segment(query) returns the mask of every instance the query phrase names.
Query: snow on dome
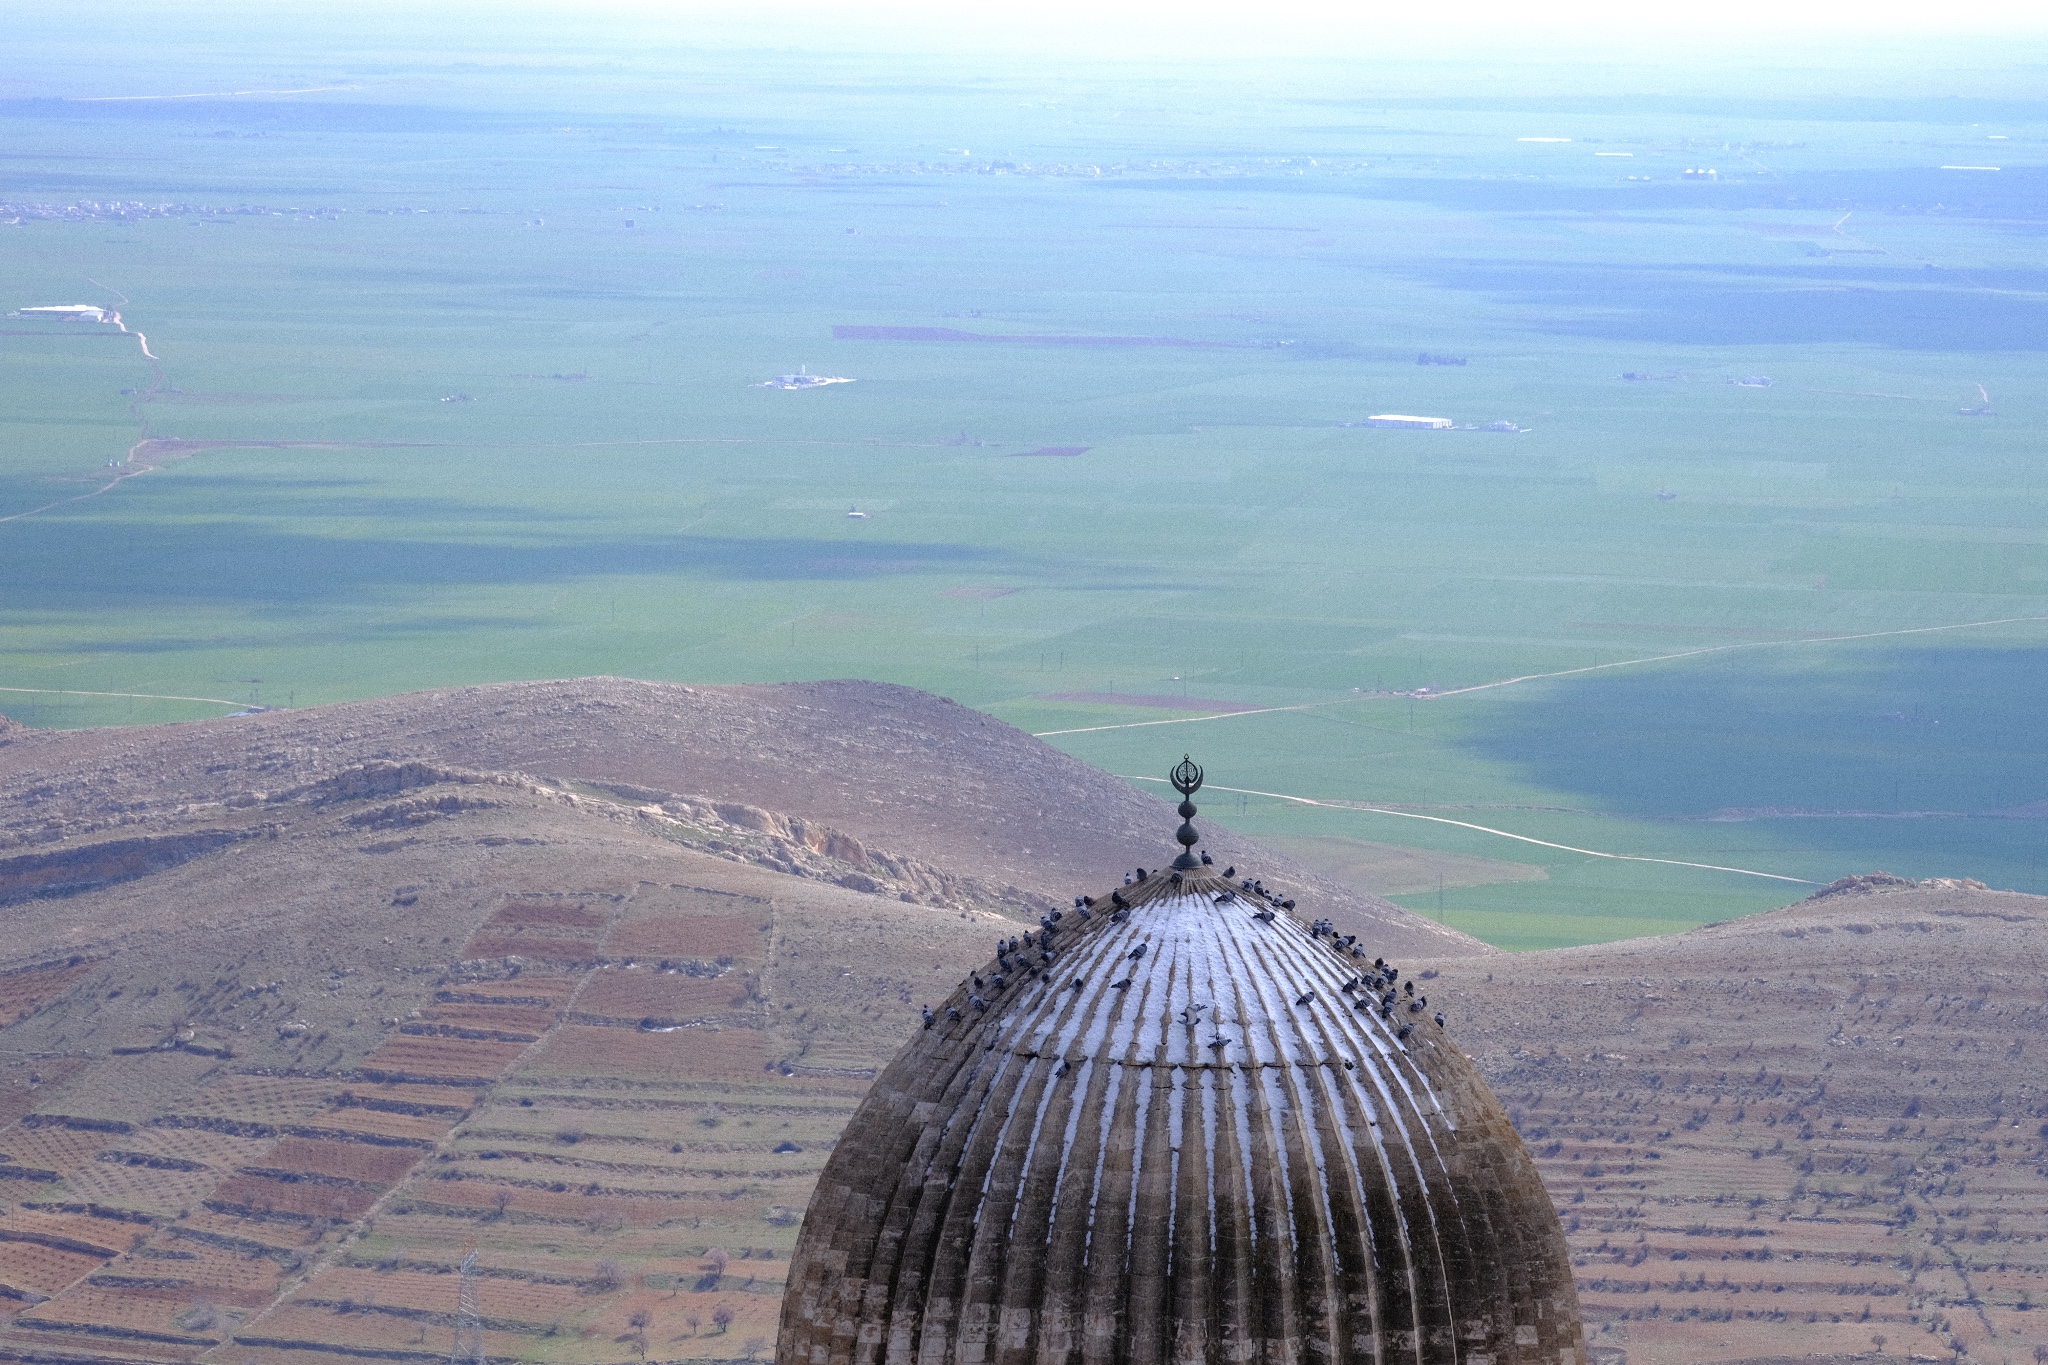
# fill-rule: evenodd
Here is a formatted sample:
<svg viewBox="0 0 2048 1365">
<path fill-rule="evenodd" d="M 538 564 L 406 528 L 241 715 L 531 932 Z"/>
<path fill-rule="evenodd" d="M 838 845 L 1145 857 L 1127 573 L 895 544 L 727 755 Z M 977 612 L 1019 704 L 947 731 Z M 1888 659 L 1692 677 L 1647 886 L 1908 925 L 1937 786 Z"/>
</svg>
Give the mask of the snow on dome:
<svg viewBox="0 0 2048 1365">
<path fill-rule="evenodd" d="M 955 991 L 876 1081 L 821 1174 L 792 1259 L 776 1365 L 1203 1365 L 1329 1362 L 1500 1365 L 1583 1365 L 1584 1338 L 1563 1229 L 1508 1118 L 1415 984 L 1321 922 L 1305 926 L 1272 895 L 1204 866 L 1153 873 L 1014 938 Z"/>
</svg>

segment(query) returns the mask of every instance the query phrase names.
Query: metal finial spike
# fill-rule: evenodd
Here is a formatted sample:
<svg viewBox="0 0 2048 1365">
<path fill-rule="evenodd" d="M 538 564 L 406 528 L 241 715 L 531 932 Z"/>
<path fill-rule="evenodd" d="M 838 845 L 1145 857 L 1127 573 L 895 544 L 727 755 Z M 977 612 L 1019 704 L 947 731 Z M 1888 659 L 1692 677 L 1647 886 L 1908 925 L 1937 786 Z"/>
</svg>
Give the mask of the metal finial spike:
<svg viewBox="0 0 2048 1365">
<path fill-rule="evenodd" d="M 1176 839 L 1182 846 L 1182 851 L 1171 866 L 1183 871 L 1199 868 L 1200 862 L 1192 850 L 1201 838 L 1191 822 L 1198 809 L 1191 800 L 1192 794 L 1202 786 L 1204 771 L 1185 754 L 1183 760 L 1168 774 L 1171 785 L 1184 796 L 1176 811 L 1182 818 L 1182 823 L 1176 833 Z"/>
</svg>

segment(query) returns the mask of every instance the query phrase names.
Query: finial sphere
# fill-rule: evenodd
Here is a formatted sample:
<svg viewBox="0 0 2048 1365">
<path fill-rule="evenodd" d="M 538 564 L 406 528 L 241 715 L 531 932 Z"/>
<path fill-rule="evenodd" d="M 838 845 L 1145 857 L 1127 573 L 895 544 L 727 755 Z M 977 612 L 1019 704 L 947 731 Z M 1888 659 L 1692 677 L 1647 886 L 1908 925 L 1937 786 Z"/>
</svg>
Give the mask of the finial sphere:
<svg viewBox="0 0 2048 1365">
<path fill-rule="evenodd" d="M 1169 779 L 1173 787 L 1185 796 L 1190 796 L 1203 785 L 1203 771 L 1201 767 L 1194 764 L 1189 756 L 1185 755 L 1183 759 L 1169 774 Z"/>
</svg>

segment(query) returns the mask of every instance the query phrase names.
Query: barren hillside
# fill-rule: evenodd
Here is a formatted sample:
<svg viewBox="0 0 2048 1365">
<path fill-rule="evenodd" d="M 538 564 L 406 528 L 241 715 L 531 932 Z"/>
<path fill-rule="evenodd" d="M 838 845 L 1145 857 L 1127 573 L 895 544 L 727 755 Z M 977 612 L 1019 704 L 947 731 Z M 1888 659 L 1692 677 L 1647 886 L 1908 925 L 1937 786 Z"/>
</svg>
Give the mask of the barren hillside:
<svg viewBox="0 0 2048 1365">
<path fill-rule="evenodd" d="M 1018 917 L 1171 853 L 1169 808 L 982 716 L 914 692 L 859 684 L 696 689 L 602 680 L 481 688 L 147 730 L 0 735 L 0 1359 L 297 1365 L 446 1359 L 458 1329 L 459 1264 L 471 1246 L 485 1351 L 499 1361 L 740 1360 L 763 1353 L 809 1184 L 872 1071 Z M 1217 849 L 1415 971 L 1519 1117 L 1570 1226 L 1590 1318 L 1605 1358 L 1647 1362 L 2029 1358 L 2048 1285 L 2047 1101 L 2039 1075 L 2043 900 L 1956 886 L 1857 890 L 1673 938 L 1510 957 L 1221 841 Z"/>
<path fill-rule="evenodd" d="M 259 803 L 371 761 L 418 762 L 482 772 L 526 774 L 638 804 L 686 795 L 702 807 L 744 805 L 833 830 L 912 862 L 947 871 L 959 901 L 1005 907 L 1030 918 L 1142 860 L 1171 857 L 1170 805 L 979 712 L 913 689 L 863 682 L 704 687 L 597 678 L 442 690 L 319 708 L 153 728 L 31 733 L 0 745 L 0 855 L 15 847 L 181 828 L 206 803 Z M 1347 929 L 1398 952 L 1492 952 L 1477 941 L 1261 851 L 1270 879 L 1312 892 Z M 1250 859 L 1256 847 L 1212 828 L 1209 846 L 1220 859 Z"/>
<path fill-rule="evenodd" d="M 1676 936 L 1470 962 L 1443 962 L 1430 994 L 1450 1002 L 1455 1025 L 1536 1152 L 1575 1248 L 1591 1343 L 1625 1350 L 1631 1365 L 1806 1359 L 2032 1361 L 2048 1337 L 2048 970 L 2048 899 L 1947 884 L 1846 889 L 1770 913 Z"/>
</svg>

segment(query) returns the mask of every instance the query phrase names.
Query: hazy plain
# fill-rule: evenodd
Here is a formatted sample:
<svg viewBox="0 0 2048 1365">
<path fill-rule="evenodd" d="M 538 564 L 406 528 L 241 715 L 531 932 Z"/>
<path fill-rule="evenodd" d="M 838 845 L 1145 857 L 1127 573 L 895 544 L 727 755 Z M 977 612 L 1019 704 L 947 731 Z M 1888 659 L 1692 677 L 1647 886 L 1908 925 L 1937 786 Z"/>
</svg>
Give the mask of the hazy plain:
<svg viewBox="0 0 2048 1365">
<path fill-rule="evenodd" d="M 290 71 L 71 71 L 0 105 L 6 306 L 113 304 L 162 362 L 104 326 L 0 323 L 0 623 L 0 712 L 52 727 L 171 720 L 465 682 L 605 673 L 704 681 L 863 676 L 920 685 L 986 709 L 1116 773 L 1154 776 L 1189 749 L 1211 769 L 1210 814 L 1258 835 L 1399 845 L 1446 855 L 1444 885 L 1400 898 L 1505 947 L 1585 942 L 1682 927 L 1785 903 L 1799 885 L 1873 867 L 2039 891 L 2048 551 L 2041 476 L 2048 108 L 2021 83 L 1872 97 L 1768 74 L 1745 96 L 1653 96 L 1445 67 L 1267 72 L 883 63 L 676 50 L 606 67 L 526 54 L 346 55 Z M 1357 425 L 1388 410 L 1526 428 L 1415 433 Z M 802 392 L 756 386 L 800 366 L 858 382 Z M 310 94 L 104 100 L 266 85 Z M 1403 696 L 1561 671 L 1569 676 L 1444 697 Z"/>
</svg>

